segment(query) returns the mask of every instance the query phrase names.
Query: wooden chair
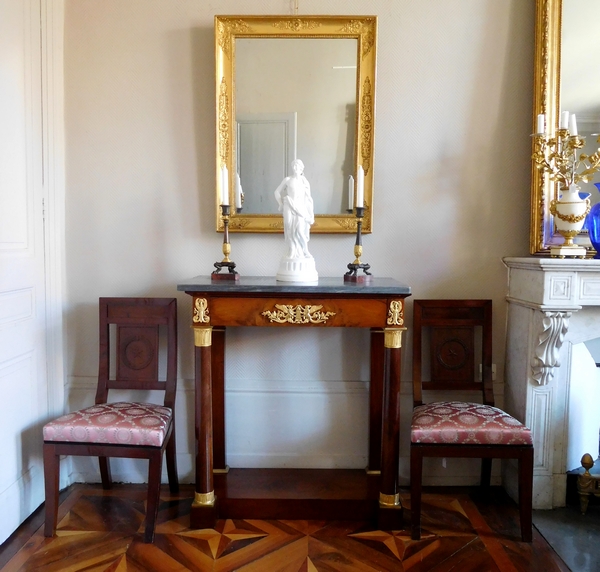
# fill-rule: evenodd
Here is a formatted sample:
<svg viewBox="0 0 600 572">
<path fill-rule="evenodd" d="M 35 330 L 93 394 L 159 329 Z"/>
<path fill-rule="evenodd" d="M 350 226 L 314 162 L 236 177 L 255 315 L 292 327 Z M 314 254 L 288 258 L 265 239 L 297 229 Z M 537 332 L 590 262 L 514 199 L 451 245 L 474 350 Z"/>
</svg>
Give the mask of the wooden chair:
<svg viewBox="0 0 600 572">
<path fill-rule="evenodd" d="M 177 353 L 176 298 L 99 298 L 99 377 L 94 406 L 64 415 L 44 426 L 45 522 L 45 536 L 54 536 L 57 523 L 59 484 L 59 460 L 61 455 L 98 456 L 103 488 L 111 488 L 109 457 L 143 458 L 149 460 L 148 490 L 144 542 L 152 542 L 158 509 L 163 454 L 165 450 L 170 491 L 174 493 L 179 489 L 176 462 L 174 404 L 176 395 Z M 109 389 L 148 390 L 164 390 L 163 405 L 137 402 L 107 403 Z M 159 380 L 159 362 L 165 359 L 166 354 L 166 380 Z M 159 326 L 166 330 L 166 353 L 159 343 Z M 110 335 L 110 325 L 116 325 L 116 338 Z M 111 353 L 110 340 L 115 339 L 116 346 Z"/>
<path fill-rule="evenodd" d="M 422 465 L 424 457 L 467 457 L 482 458 L 481 486 L 489 486 L 492 458 L 518 458 L 520 523 L 522 541 L 532 541 L 532 505 L 533 449 L 531 431 L 520 422 L 494 406 L 492 380 L 492 300 L 415 300 L 413 323 L 413 393 L 414 409 L 412 417 L 410 451 L 412 538 L 418 540 L 421 534 Z M 462 392 L 473 390 L 483 395 L 482 404 L 459 401 L 448 401 L 423 404 L 422 390 L 450 391 L 457 390 Z M 422 358 L 427 341 L 429 352 L 430 381 L 422 381 Z M 482 363 L 482 381 L 478 381 L 479 363 Z M 423 334 L 429 332 L 425 340 Z"/>
</svg>

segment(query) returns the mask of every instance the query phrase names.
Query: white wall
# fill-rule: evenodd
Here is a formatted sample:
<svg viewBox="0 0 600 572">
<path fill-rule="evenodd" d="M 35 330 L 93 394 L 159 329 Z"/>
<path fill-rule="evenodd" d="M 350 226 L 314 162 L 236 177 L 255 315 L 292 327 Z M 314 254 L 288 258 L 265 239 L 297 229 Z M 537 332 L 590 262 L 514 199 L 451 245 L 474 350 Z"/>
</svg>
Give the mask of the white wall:
<svg viewBox="0 0 600 572">
<path fill-rule="evenodd" d="M 66 0 L 65 73 L 67 154 L 67 361 L 71 403 L 91 403 L 97 366 L 97 300 L 99 296 L 176 295 L 176 283 L 192 276 L 211 272 L 213 261 L 220 259 L 222 236 L 214 231 L 214 61 L 213 18 L 215 14 L 290 13 L 289 0 L 199 2 L 190 0 Z M 529 253 L 530 144 L 535 3 L 511 0 L 301 0 L 300 14 L 378 14 L 379 20 L 375 138 L 374 232 L 364 238 L 364 257 L 377 276 L 390 276 L 411 285 L 414 298 L 491 298 L 494 302 L 494 361 L 499 365 L 497 391 L 501 405 L 504 355 L 506 272 L 500 258 Z M 366 359 L 367 338 L 364 332 L 321 330 L 282 336 L 280 330 L 231 330 L 227 367 L 228 442 L 229 464 L 284 466 L 365 466 L 367 372 Z M 179 293 L 181 343 L 178 446 L 181 470 L 191 479 L 193 345 L 189 328 L 190 299 Z M 282 235 L 232 235 L 232 257 L 243 275 L 275 275 L 283 245 Z M 352 257 L 352 236 L 312 235 L 311 250 L 321 276 L 341 276 Z M 401 478 L 408 482 L 408 421 L 410 400 L 410 332 L 404 348 L 402 401 Z M 475 466 L 460 462 L 447 468 L 428 466 L 428 475 L 453 476 L 444 482 L 477 482 Z M 144 478 L 125 463 L 116 468 L 124 478 Z M 78 478 L 95 478 L 95 467 L 76 465 Z M 409 300 L 407 317 L 410 324 L 412 306 Z"/>
</svg>

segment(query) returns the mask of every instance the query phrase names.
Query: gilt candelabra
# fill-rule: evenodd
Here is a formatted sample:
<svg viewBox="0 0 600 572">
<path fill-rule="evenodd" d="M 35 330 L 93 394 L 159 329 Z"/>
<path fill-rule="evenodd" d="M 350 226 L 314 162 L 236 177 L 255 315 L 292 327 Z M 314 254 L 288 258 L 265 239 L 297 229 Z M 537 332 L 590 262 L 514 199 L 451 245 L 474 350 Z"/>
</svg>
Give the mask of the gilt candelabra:
<svg viewBox="0 0 600 572">
<path fill-rule="evenodd" d="M 565 244 L 551 248 L 550 256 L 563 258 L 567 256 L 584 257 L 587 252 L 585 248 L 574 244 L 573 239 L 580 231 L 590 210 L 590 199 L 580 197 L 577 183 L 591 181 L 593 174 L 600 169 L 600 149 L 591 155 L 577 152 L 585 146 L 585 138 L 578 135 L 575 115 L 566 111 L 561 114 L 559 127 L 553 137 L 545 132 L 545 115 L 539 114 L 537 122 L 537 131 L 534 135 L 534 149 L 532 158 L 537 168 L 547 175 L 550 180 L 556 183 L 554 195 L 549 208 L 554 217 L 556 230 L 565 238 Z"/>
</svg>

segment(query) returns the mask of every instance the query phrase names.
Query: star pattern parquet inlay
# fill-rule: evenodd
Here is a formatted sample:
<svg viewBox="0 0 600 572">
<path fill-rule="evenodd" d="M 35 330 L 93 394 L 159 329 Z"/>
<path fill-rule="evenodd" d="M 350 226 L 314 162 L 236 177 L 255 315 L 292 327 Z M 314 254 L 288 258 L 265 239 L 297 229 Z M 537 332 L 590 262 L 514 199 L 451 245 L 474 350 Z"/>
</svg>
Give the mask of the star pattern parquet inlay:
<svg viewBox="0 0 600 572">
<path fill-rule="evenodd" d="M 500 532 L 492 530 L 468 494 L 424 494 L 423 499 L 423 533 L 420 541 L 411 541 L 409 528 L 391 531 L 374 530 L 368 523 L 349 521 L 251 520 L 219 520 L 214 529 L 193 530 L 188 527 L 192 490 L 175 495 L 163 492 L 154 544 L 143 544 L 142 539 L 144 516 L 144 488 L 124 484 L 108 492 L 95 485 L 75 485 L 72 492 L 62 504 L 56 538 L 44 539 L 41 527 L 1 570 L 8 572 L 25 571 L 107 571 L 114 572 L 163 571 L 224 572 L 240 570 L 246 572 L 390 572 L 440 570 L 480 571 L 566 570 L 536 531 L 533 545 L 520 542 L 516 506 Z M 406 493 L 402 498 L 403 505 L 409 507 L 409 499 Z"/>
</svg>

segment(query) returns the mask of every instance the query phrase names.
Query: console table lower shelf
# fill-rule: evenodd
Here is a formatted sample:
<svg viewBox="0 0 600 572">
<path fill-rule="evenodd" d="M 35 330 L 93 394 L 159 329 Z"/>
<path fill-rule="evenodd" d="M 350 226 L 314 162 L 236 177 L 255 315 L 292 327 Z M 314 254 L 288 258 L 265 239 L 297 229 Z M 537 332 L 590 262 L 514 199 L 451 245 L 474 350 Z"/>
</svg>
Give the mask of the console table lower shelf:
<svg viewBox="0 0 600 572">
<path fill-rule="evenodd" d="M 190 523 L 191 528 L 209 528 L 213 526 L 215 518 L 228 519 L 343 520 L 369 521 L 381 529 L 396 529 L 402 527 L 402 507 L 381 507 L 379 503 L 380 475 L 368 475 L 365 470 L 345 469 L 230 469 L 228 473 L 214 474 L 215 502 L 212 507 L 192 504 Z"/>
</svg>

